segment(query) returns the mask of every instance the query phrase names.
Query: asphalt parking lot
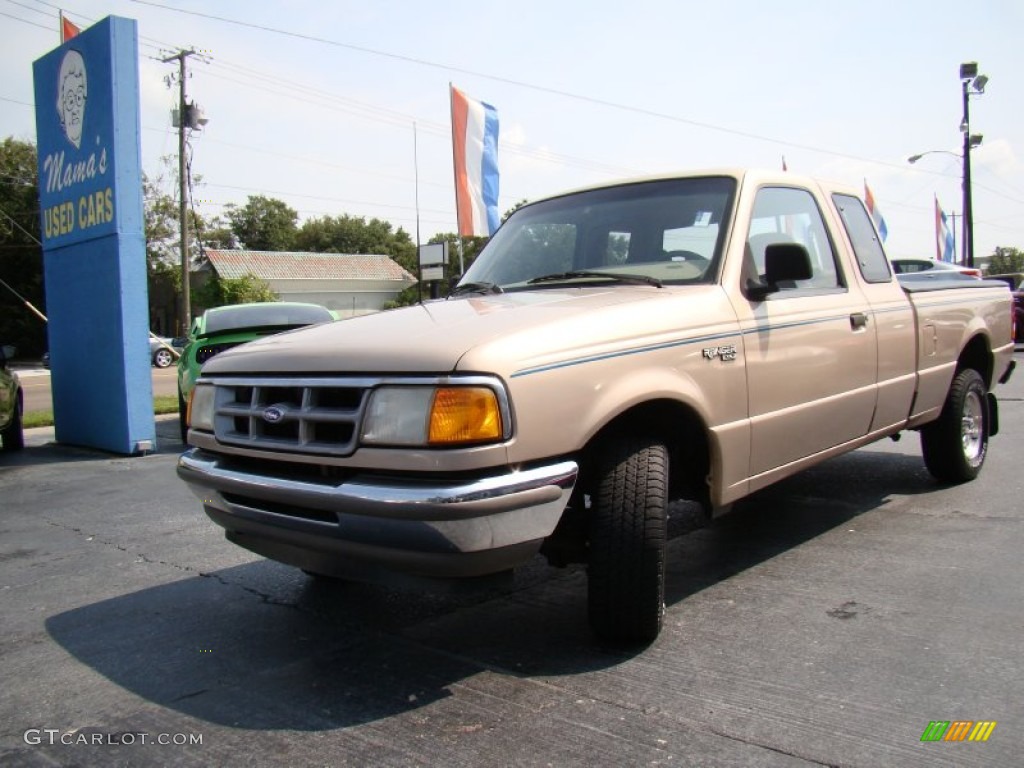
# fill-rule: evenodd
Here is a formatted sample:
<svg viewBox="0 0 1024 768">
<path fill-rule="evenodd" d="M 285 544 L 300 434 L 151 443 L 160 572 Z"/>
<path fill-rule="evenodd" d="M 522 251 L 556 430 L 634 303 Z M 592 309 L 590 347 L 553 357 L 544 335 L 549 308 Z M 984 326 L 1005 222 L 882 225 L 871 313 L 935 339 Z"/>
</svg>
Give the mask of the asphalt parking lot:
<svg viewBox="0 0 1024 768">
<path fill-rule="evenodd" d="M 1002 425 L 981 478 L 965 486 L 941 487 L 924 471 L 915 434 L 839 457 L 749 498 L 706 528 L 693 529 L 681 518 L 670 546 L 666 627 L 654 645 L 627 653 L 595 644 L 586 627 L 584 571 L 552 569 L 539 560 L 505 586 L 464 594 L 428 594 L 346 583 L 320 583 L 293 569 L 261 559 L 226 542 L 173 471 L 178 451 L 175 416 L 158 421 L 159 451 L 147 457 L 125 458 L 54 444 L 49 430 L 33 430 L 21 455 L 0 455 L 0 665 L 0 764 L 23 766 L 79 765 L 686 766 L 1019 766 L 1024 725 L 1024 666 L 1021 661 L 1024 518 L 1024 375 L 1020 369 L 1010 384 L 998 388 Z M 921 742 L 930 721 L 996 721 L 987 742 Z"/>
</svg>

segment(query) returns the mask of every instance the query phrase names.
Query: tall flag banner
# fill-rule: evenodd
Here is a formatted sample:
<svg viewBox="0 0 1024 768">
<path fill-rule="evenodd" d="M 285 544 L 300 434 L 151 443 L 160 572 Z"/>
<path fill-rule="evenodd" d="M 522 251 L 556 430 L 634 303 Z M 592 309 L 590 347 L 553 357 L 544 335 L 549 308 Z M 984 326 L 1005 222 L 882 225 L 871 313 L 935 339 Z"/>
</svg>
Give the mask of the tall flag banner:
<svg viewBox="0 0 1024 768">
<path fill-rule="evenodd" d="M 865 193 L 865 200 L 868 211 L 874 222 L 883 243 L 887 239 L 887 226 L 881 213 L 875 202 L 874 197 L 865 179 L 864 183 Z"/>
<path fill-rule="evenodd" d="M 81 28 L 70 21 L 64 16 L 62 11 L 60 11 L 60 24 L 61 42 L 62 44 L 66 42 L 70 39 L 76 36 L 81 32 Z"/>
<path fill-rule="evenodd" d="M 936 195 L 935 198 L 936 251 L 936 258 L 940 261 L 951 262 L 955 261 L 955 254 L 954 247 L 955 239 L 948 225 L 947 216 L 942 209 Z"/>
<path fill-rule="evenodd" d="M 498 206 L 499 176 L 497 151 L 499 128 L 497 111 L 493 106 L 473 99 L 455 87 L 450 85 L 457 214 L 460 236 L 489 236 L 495 232 L 500 222 Z"/>
</svg>

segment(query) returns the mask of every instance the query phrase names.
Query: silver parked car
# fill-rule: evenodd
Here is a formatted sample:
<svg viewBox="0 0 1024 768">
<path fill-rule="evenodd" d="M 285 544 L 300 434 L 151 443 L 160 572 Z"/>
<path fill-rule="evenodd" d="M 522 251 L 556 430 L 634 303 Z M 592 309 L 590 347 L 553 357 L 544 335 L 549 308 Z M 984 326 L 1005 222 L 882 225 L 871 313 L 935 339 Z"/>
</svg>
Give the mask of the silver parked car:
<svg viewBox="0 0 1024 768">
<path fill-rule="evenodd" d="M 924 273 L 925 272 L 936 274 L 936 276 L 943 276 L 942 273 L 959 273 L 970 277 L 981 278 L 982 274 L 980 269 L 960 265 L 928 258 L 892 258 L 891 262 L 895 273 L 899 275 Z"/>
<path fill-rule="evenodd" d="M 149 339 L 150 354 L 153 365 L 159 368 L 166 368 L 173 364 L 179 357 L 184 347 L 184 343 L 187 339 L 179 337 L 174 338 L 154 336 L 152 334 Z"/>
</svg>

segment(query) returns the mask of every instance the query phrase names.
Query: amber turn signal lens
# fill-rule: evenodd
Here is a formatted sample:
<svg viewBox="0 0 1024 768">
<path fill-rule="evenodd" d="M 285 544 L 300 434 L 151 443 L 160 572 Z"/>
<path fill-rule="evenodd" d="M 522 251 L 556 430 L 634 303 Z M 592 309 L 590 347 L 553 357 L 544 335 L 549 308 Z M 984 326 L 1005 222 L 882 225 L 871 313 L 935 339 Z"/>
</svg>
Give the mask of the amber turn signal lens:
<svg viewBox="0 0 1024 768">
<path fill-rule="evenodd" d="M 428 443 L 434 445 L 479 442 L 497 440 L 502 437 L 503 429 L 501 415 L 496 395 L 491 389 L 483 387 L 439 387 L 435 392 L 430 414 Z"/>
</svg>

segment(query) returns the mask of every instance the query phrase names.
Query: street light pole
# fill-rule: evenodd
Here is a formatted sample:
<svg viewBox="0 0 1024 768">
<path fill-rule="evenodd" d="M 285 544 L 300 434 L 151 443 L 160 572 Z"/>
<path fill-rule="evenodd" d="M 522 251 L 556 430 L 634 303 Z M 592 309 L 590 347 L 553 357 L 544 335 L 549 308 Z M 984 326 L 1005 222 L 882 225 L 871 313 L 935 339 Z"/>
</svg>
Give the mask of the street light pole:
<svg viewBox="0 0 1024 768">
<path fill-rule="evenodd" d="M 973 237 L 973 219 L 971 185 L 970 142 L 969 107 L 969 80 L 964 79 L 962 83 L 963 103 L 963 121 L 961 127 L 963 134 L 963 201 L 962 205 L 964 225 L 963 230 L 963 255 L 965 266 L 974 268 Z M 962 65 L 961 70 L 961 77 L 965 73 Z"/>
<path fill-rule="evenodd" d="M 963 253 L 965 266 L 973 268 L 975 265 L 973 243 L 973 217 L 970 150 L 981 143 L 981 136 L 972 136 L 970 132 L 969 105 L 970 96 L 982 94 L 989 78 L 984 75 L 979 75 L 977 62 L 965 62 L 960 65 L 960 77 L 962 86 L 963 116 L 960 128 L 963 134 Z"/>
</svg>

